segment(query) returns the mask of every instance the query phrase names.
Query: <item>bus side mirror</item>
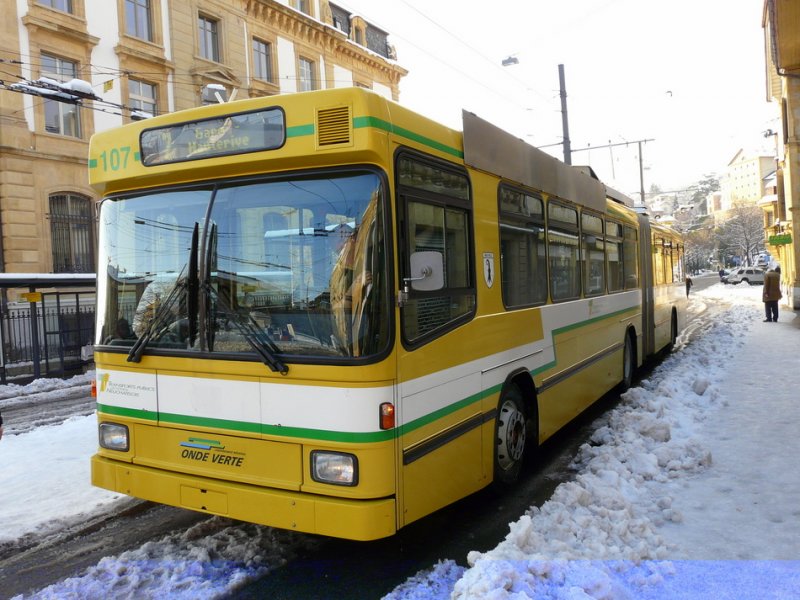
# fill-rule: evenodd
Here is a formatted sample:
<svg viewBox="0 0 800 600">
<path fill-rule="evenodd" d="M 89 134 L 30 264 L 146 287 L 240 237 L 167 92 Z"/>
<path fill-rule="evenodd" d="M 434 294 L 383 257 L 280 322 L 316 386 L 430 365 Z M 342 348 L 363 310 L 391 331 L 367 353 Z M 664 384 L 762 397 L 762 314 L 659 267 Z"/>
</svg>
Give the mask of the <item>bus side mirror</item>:
<svg viewBox="0 0 800 600">
<path fill-rule="evenodd" d="M 421 251 L 410 254 L 410 276 L 402 279 L 403 287 L 398 294 L 398 306 L 403 307 L 408 300 L 409 292 L 409 283 L 414 291 L 436 291 L 444 288 L 443 259 L 442 253 L 435 251 Z"/>
<path fill-rule="evenodd" d="M 404 278 L 404 287 L 407 292 L 408 282 L 415 291 L 435 291 L 444 288 L 443 259 L 442 253 L 435 251 L 419 251 L 411 254 L 410 259 L 410 277 Z"/>
</svg>

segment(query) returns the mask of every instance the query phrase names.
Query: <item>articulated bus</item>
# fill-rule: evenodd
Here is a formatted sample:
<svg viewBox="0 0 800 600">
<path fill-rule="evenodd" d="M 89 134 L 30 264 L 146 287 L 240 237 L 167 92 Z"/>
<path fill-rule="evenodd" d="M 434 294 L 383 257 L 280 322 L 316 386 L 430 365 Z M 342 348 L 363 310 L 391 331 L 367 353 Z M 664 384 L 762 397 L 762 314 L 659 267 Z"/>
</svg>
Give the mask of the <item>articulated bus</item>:
<svg viewBox="0 0 800 600">
<path fill-rule="evenodd" d="M 590 170 L 568 166 L 465 111 L 462 131 L 451 130 L 365 89 L 348 88 L 248 99 L 164 115 L 94 135 L 90 146 L 89 179 L 102 198 L 99 213 L 98 310 L 95 349 L 99 450 L 92 459 L 92 484 L 138 498 L 280 528 L 357 540 L 379 539 L 494 482 L 514 483 L 525 456 L 612 388 L 626 388 L 643 360 L 673 345 L 684 317 L 683 248 L 679 235 L 635 211 L 630 200 L 597 180 Z"/>
</svg>

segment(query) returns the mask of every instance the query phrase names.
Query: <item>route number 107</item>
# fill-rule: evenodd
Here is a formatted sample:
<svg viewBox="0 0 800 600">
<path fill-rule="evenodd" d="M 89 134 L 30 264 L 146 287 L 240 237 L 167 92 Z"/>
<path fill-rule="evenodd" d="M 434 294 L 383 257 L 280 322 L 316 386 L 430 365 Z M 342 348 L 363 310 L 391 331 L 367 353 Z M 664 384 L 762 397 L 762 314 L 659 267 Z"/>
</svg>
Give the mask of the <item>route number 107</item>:
<svg viewBox="0 0 800 600">
<path fill-rule="evenodd" d="M 115 171 L 127 168 L 128 161 L 130 154 L 130 147 L 113 148 L 109 151 L 104 151 L 100 154 L 99 159 L 101 163 L 103 172 L 110 170 Z"/>
</svg>

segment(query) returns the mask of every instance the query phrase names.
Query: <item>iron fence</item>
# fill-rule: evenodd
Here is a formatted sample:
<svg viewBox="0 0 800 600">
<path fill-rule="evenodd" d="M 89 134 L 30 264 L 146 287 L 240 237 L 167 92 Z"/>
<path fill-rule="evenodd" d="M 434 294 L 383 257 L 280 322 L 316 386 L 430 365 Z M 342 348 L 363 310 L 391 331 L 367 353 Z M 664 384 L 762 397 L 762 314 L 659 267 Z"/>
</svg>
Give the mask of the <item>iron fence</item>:
<svg viewBox="0 0 800 600">
<path fill-rule="evenodd" d="M 86 349 L 90 349 L 94 341 L 94 326 L 95 320 L 94 293 L 71 293 L 55 292 L 42 295 L 41 302 L 26 304 L 20 303 L 10 304 L 0 311 L 0 339 L 2 343 L 2 360 L 0 364 L 0 378 L 4 384 L 9 380 L 62 376 L 83 370 L 91 361 L 91 351 L 87 354 Z"/>
</svg>

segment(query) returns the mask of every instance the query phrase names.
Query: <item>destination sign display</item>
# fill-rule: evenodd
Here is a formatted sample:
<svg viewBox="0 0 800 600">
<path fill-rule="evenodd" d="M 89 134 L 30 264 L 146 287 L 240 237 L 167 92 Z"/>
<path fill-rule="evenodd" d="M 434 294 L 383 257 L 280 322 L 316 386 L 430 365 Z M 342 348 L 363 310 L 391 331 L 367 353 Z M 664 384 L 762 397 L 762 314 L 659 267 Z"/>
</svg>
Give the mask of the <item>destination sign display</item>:
<svg viewBox="0 0 800 600">
<path fill-rule="evenodd" d="M 280 148 L 284 144 L 286 136 L 285 120 L 283 111 L 277 108 L 272 108 L 148 129 L 140 134 L 141 159 L 143 166 L 151 166 Z"/>
</svg>

